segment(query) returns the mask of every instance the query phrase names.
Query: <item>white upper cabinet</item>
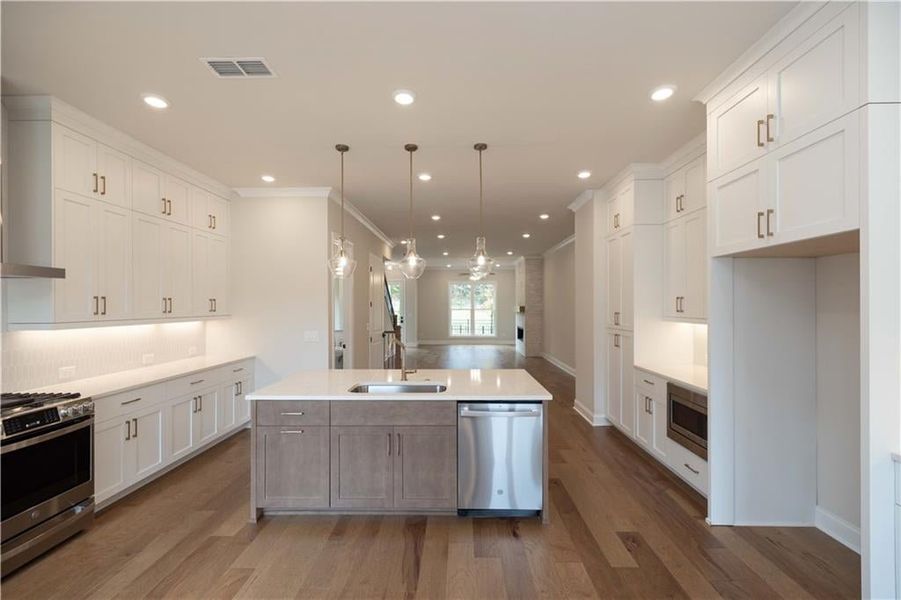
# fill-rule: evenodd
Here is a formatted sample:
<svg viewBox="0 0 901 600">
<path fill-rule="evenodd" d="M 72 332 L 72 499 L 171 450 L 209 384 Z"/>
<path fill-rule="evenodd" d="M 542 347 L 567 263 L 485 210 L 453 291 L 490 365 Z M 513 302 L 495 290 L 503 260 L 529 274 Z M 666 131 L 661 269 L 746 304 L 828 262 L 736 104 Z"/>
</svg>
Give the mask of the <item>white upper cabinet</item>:
<svg viewBox="0 0 901 600">
<path fill-rule="evenodd" d="M 41 328 L 101 321 L 118 322 L 225 315 L 227 303 L 229 205 L 224 187 L 216 196 L 217 184 L 155 152 L 50 97 L 4 99 L 7 108 L 12 105 L 8 130 L 10 210 L 5 213 L 9 261 L 66 268 L 65 279 L 19 279 L 4 283 L 8 291 L 8 323 L 12 329 Z M 197 260 L 192 259 L 193 230 L 200 229 L 210 238 Z M 195 301 L 195 287 L 203 294 Z"/>
<path fill-rule="evenodd" d="M 611 327 L 619 327 L 621 323 L 622 303 L 622 240 L 619 236 L 607 240 L 606 264 L 607 276 L 607 325 Z"/>
<path fill-rule="evenodd" d="M 664 316 L 672 318 L 680 317 L 680 299 L 683 294 L 686 277 L 686 255 L 685 251 L 686 243 L 685 238 L 686 232 L 685 221 L 681 219 L 667 223 L 664 227 Z"/>
<path fill-rule="evenodd" d="M 727 254 L 751 248 L 765 239 L 766 234 L 764 220 L 767 202 L 766 189 L 765 164 L 759 160 L 752 163 L 710 183 L 710 194 L 711 214 L 714 219 L 712 233 L 715 255 Z"/>
<path fill-rule="evenodd" d="M 710 176 L 717 177 L 764 155 L 766 150 L 767 77 L 761 76 L 714 111 L 708 118 L 708 135 L 712 142 L 708 150 L 709 156 Z"/>
<path fill-rule="evenodd" d="M 701 320 L 706 319 L 707 274 L 706 229 L 705 211 L 701 210 L 667 223 L 664 228 L 664 286 L 663 313 L 668 319 Z"/>
<path fill-rule="evenodd" d="M 620 275 L 620 314 L 617 325 L 630 331 L 633 327 L 634 299 L 634 276 L 633 245 L 634 235 L 630 230 L 621 236 L 620 258 L 621 262 L 619 269 Z"/>
<path fill-rule="evenodd" d="M 701 155 L 664 179 L 665 219 L 670 220 L 706 206 L 706 156 Z"/>
</svg>

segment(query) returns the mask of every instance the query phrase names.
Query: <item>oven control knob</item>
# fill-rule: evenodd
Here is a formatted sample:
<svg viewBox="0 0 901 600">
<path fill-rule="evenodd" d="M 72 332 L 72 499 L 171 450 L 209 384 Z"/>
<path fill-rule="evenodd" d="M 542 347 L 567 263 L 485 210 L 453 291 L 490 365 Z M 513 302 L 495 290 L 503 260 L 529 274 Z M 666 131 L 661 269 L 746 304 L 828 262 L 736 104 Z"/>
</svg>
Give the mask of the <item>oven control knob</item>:
<svg viewBox="0 0 901 600">
<path fill-rule="evenodd" d="M 69 411 L 71 415 L 76 416 L 81 415 L 83 411 L 81 406 L 79 405 L 75 405 L 77 406 L 72 406 L 69 410 Z"/>
<path fill-rule="evenodd" d="M 65 407 L 61 407 L 60 409 L 59 407 L 59 415 L 61 419 L 67 418 L 69 415 L 69 409 Z"/>
<path fill-rule="evenodd" d="M 93 413 L 94 411 L 94 403 L 93 401 L 89 401 L 85 403 L 82 406 L 84 410 L 85 414 Z"/>
</svg>

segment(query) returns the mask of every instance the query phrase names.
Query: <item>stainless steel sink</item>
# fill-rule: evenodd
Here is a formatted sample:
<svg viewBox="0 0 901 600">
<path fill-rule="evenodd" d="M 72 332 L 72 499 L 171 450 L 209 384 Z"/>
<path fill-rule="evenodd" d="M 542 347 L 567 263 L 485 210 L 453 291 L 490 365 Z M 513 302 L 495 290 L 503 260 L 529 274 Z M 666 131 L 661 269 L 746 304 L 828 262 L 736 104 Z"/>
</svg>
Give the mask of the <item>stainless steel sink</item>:
<svg viewBox="0 0 901 600">
<path fill-rule="evenodd" d="M 406 383 L 396 382 L 388 382 L 386 383 L 377 383 L 359 384 L 355 385 L 348 390 L 352 393 L 375 394 L 419 393 L 440 393 L 446 391 L 447 385 L 425 382 L 410 382 Z"/>
</svg>

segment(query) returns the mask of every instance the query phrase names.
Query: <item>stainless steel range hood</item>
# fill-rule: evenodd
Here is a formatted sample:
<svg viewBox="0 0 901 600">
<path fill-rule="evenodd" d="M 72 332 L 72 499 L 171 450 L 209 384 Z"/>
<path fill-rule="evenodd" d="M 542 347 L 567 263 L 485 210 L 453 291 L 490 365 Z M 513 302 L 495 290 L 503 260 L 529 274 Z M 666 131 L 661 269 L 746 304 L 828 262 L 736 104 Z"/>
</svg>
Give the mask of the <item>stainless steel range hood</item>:
<svg viewBox="0 0 901 600">
<path fill-rule="evenodd" d="M 0 263 L 0 278 L 42 278 L 65 279 L 65 269 L 61 268 L 9 263 Z"/>
</svg>

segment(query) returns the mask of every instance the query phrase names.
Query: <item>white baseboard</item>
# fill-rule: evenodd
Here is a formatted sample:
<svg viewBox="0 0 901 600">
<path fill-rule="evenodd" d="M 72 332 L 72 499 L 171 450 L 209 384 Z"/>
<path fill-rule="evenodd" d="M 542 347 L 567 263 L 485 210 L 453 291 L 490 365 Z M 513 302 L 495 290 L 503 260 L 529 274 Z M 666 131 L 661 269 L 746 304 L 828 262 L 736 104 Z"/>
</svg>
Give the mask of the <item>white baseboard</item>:
<svg viewBox="0 0 901 600">
<path fill-rule="evenodd" d="M 574 368 L 550 354 L 548 353 L 542 353 L 542 358 L 543 358 L 555 366 L 572 376 L 575 377 L 576 373 Z"/>
<path fill-rule="evenodd" d="M 815 526 L 822 531 L 855 552 L 860 554 L 860 529 L 829 511 L 817 505 L 815 512 Z"/>
<path fill-rule="evenodd" d="M 578 414 L 590 424 L 594 427 L 601 426 L 609 426 L 610 422 L 603 415 L 594 415 L 590 409 L 576 399 L 574 402 L 574 411 Z"/>
<path fill-rule="evenodd" d="M 454 339 L 432 340 L 419 340 L 417 346 L 436 345 L 501 345 L 510 346 L 514 345 L 514 340 L 503 340 L 492 338 L 488 339 L 480 338 L 456 338 Z"/>
</svg>

